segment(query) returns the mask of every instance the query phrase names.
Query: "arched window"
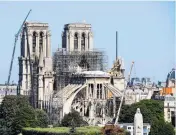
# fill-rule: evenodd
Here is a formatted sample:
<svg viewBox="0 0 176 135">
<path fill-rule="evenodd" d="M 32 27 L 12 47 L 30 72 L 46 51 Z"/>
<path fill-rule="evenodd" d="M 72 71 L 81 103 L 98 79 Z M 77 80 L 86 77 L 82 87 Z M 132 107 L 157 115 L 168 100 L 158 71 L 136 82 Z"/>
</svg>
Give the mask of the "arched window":
<svg viewBox="0 0 176 135">
<path fill-rule="evenodd" d="M 32 52 L 35 53 L 36 49 L 36 41 L 37 33 L 35 32 L 33 32 L 33 45 Z"/>
<path fill-rule="evenodd" d="M 81 37 L 81 50 L 84 51 L 85 49 L 85 33 L 83 33 Z"/>
<path fill-rule="evenodd" d="M 43 34 L 44 36 L 43 32 L 40 32 L 39 41 L 39 54 L 42 52 L 43 48 Z"/>
<path fill-rule="evenodd" d="M 79 34 L 75 33 L 74 38 L 74 50 L 77 50 L 78 48 L 78 35 Z"/>
</svg>

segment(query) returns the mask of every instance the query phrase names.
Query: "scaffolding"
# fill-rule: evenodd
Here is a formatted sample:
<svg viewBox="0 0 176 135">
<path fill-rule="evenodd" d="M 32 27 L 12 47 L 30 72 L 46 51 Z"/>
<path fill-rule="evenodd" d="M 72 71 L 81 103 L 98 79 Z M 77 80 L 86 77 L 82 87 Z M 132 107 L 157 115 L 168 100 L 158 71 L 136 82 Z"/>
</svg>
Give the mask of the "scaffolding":
<svg viewBox="0 0 176 135">
<path fill-rule="evenodd" d="M 104 51 L 95 49 L 90 51 L 73 51 L 69 52 L 64 48 L 60 48 L 54 53 L 53 58 L 53 68 L 56 74 L 55 79 L 54 89 L 58 91 L 62 89 L 69 84 L 73 73 L 81 71 L 107 71 L 107 56 L 106 56 Z"/>
</svg>

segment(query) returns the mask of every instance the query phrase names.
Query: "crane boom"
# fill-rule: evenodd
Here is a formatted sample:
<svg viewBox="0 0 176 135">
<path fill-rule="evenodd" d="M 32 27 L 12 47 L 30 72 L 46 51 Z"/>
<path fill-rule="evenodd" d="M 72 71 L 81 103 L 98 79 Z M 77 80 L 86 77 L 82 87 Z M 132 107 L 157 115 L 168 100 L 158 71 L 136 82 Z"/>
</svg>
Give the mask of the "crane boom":
<svg viewBox="0 0 176 135">
<path fill-rule="evenodd" d="M 127 87 L 128 87 L 128 82 L 130 82 L 130 79 L 132 70 L 134 63 L 135 62 L 132 62 L 130 70 L 128 77 L 126 88 L 124 90 L 121 100 L 119 108 L 115 122 L 115 125 L 119 124 L 118 123 L 118 121 L 121 109 L 123 101 Z"/>
<path fill-rule="evenodd" d="M 9 74 L 8 75 L 7 86 L 5 95 L 7 95 L 8 85 L 9 87 L 10 80 L 12 69 L 14 57 L 15 52 L 16 48 L 16 46 L 18 39 L 20 33 L 21 33 L 23 26 L 25 23 L 29 15 L 32 10 L 30 10 L 27 15 L 22 24 L 20 28 L 15 36 L 15 40 L 13 50 L 12 57 L 10 65 Z"/>
</svg>

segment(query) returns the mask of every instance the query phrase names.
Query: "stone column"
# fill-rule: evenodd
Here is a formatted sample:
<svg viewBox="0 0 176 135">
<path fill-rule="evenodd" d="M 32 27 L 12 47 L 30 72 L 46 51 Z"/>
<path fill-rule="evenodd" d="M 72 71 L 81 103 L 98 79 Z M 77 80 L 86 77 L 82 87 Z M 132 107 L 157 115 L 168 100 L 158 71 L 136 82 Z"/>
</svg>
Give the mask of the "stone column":
<svg viewBox="0 0 176 135">
<path fill-rule="evenodd" d="M 92 50 L 93 48 L 93 35 L 91 31 L 89 34 L 89 49 Z"/>
<path fill-rule="evenodd" d="M 72 33 L 70 31 L 68 34 L 68 44 L 67 49 L 68 51 L 72 51 L 74 47 L 74 45 L 72 45 L 72 40 L 71 36 L 72 38 Z"/>
<path fill-rule="evenodd" d="M 78 50 L 81 51 L 81 33 L 79 33 L 78 36 Z"/>
<path fill-rule="evenodd" d="M 35 51 L 36 51 L 36 55 L 39 59 L 39 34 L 37 32 L 36 42 L 36 46 Z"/>
<path fill-rule="evenodd" d="M 23 46 L 24 50 L 23 49 L 24 53 L 24 57 L 27 57 L 27 37 L 25 32 L 24 36 L 25 34 L 25 38 Z"/>
<path fill-rule="evenodd" d="M 39 95 L 39 100 L 43 100 L 43 78 L 41 73 L 39 76 L 39 81 L 38 79 L 39 83 L 39 94 L 38 97 Z"/>
<path fill-rule="evenodd" d="M 49 45 L 48 40 L 48 34 L 46 32 L 46 57 L 48 57 L 48 43 Z"/>
<path fill-rule="evenodd" d="M 26 90 L 25 86 L 26 84 L 26 66 L 25 61 L 26 60 L 22 59 L 22 66 L 23 68 L 22 77 L 23 75 L 22 80 L 22 88 L 25 92 Z"/>
<path fill-rule="evenodd" d="M 113 116 L 116 117 L 116 99 L 114 95 L 113 98 Z"/>
<path fill-rule="evenodd" d="M 97 85 L 98 84 L 94 83 L 94 99 L 98 98 L 97 97 Z"/>
<path fill-rule="evenodd" d="M 32 52 L 33 54 L 32 49 L 33 44 L 32 41 L 32 33 L 31 31 L 28 35 L 29 45 L 30 56 L 32 56 Z"/>
<path fill-rule="evenodd" d="M 69 44 L 68 49 L 69 47 L 69 51 L 73 51 L 74 49 L 74 37 L 72 32 L 70 32 L 70 37 Z"/>
<path fill-rule="evenodd" d="M 43 49 L 42 54 L 43 52 L 43 57 L 46 57 L 46 36 L 45 32 L 43 38 L 42 36 L 43 40 Z"/>
<path fill-rule="evenodd" d="M 89 91 L 88 93 L 89 88 L 89 84 L 87 84 L 86 91 L 86 99 L 88 99 L 89 95 Z"/>
<path fill-rule="evenodd" d="M 65 42 L 66 44 L 66 50 L 68 50 L 69 46 L 69 36 L 67 31 L 66 34 L 66 38 L 65 36 L 66 40 Z M 64 38 L 64 40 L 65 40 L 65 39 Z"/>
<path fill-rule="evenodd" d="M 26 89 L 30 89 L 31 87 L 31 83 L 30 70 L 30 63 L 28 59 L 28 74 L 27 72 L 28 78 L 28 88 Z"/>
<path fill-rule="evenodd" d="M 85 38 L 85 51 L 88 51 L 89 50 L 88 45 L 88 35 L 86 33 Z"/>
<path fill-rule="evenodd" d="M 102 99 L 105 99 L 105 92 L 103 84 L 102 85 Z"/>
<path fill-rule="evenodd" d="M 51 35 L 52 34 L 48 33 L 48 47 L 47 45 L 48 51 L 48 57 L 51 57 Z"/>
</svg>

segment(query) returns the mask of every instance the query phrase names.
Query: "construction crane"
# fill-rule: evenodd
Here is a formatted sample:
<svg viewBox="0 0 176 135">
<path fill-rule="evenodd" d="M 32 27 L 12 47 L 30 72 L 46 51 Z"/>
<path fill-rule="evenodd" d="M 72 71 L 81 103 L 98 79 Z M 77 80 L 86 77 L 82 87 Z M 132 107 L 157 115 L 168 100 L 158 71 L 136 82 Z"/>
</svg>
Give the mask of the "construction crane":
<svg viewBox="0 0 176 135">
<path fill-rule="evenodd" d="M 13 50 L 12 57 L 11 61 L 10 66 L 8 77 L 6 88 L 5 96 L 6 94 L 7 96 L 8 85 L 9 87 L 10 80 L 12 69 L 14 59 L 15 49 L 16 51 L 16 46 L 18 39 L 19 36 L 26 21 L 29 15 L 32 10 L 30 10 L 27 15 L 22 24 L 20 28 L 15 36 L 15 40 Z"/>
<path fill-rule="evenodd" d="M 121 98 L 120 104 L 117 115 L 114 125 L 117 125 L 118 123 L 120 113 L 123 101 L 126 91 L 126 90 L 128 87 L 128 85 L 130 81 L 131 73 L 133 68 L 134 62 L 132 62 L 129 74 L 128 76 L 126 88 L 124 90 L 123 94 Z"/>
</svg>

